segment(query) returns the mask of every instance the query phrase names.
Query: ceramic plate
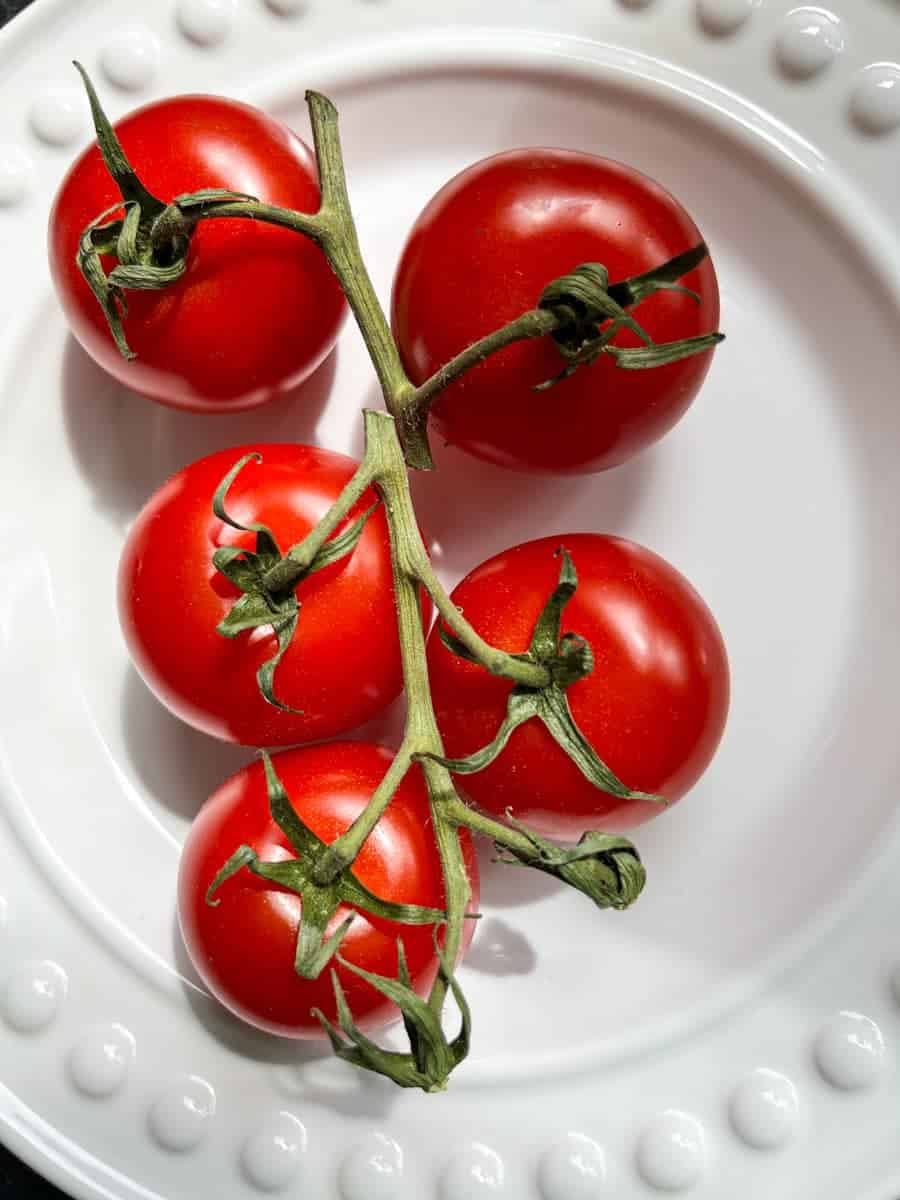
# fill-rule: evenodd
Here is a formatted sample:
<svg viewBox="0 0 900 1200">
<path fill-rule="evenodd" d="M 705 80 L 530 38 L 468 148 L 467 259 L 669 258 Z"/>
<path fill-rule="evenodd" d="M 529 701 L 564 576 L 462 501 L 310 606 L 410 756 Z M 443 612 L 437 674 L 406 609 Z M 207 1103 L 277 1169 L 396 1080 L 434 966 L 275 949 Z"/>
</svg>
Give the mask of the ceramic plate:
<svg viewBox="0 0 900 1200">
<path fill-rule="evenodd" d="M 11 1148 L 78 1198 L 249 1198 L 270 1190 L 327 1200 L 588 1200 L 686 1191 L 700 1200 L 894 1200 L 900 1191 L 900 990 L 897 681 L 900 676 L 897 564 L 900 330 L 900 64 L 900 10 L 892 0 L 836 0 L 834 11 L 773 1 L 449 0 L 439 5 L 413 0 L 178 0 L 40 0 L 0 34 L 0 413 L 0 760 L 0 1135 Z M 305 132 L 304 88 L 328 90 L 339 103 L 353 198 L 364 248 L 384 298 L 406 229 L 437 186 L 474 159 L 514 145 L 557 144 L 623 158 L 664 182 L 697 218 L 717 260 L 727 340 L 691 413 L 660 445 L 619 470 L 589 479 L 534 481 L 443 451 L 436 474 L 415 480 L 421 519 L 448 584 L 485 557 L 521 539 L 581 528 L 625 534 L 663 553 L 695 582 L 719 618 L 732 656 L 734 695 L 729 730 L 715 763 L 693 795 L 637 836 L 651 879 L 642 901 L 626 914 L 597 915 L 579 896 L 485 862 L 483 925 L 460 976 L 477 1020 L 472 1056 L 443 1097 L 402 1093 L 327 1057 L 241 1028 L 209 1000 L 185 961 L 173 920 L 178 845 L 199 802 L 250 754 L 214 744 L 165 715 L 130 669 L 116 622 L 113 579 L 122 539 L 141 503 L 171 472 L 205 452 L 256 438 L 309 440 L 358 454 L 361 404 L 376 402 L 372 376 L 354 327 L 309 385 L 266 410 L 215 419 L 162 410 L 109 382 L 69 338 L 46 277 L 43 230 L 55 183 L 90 130 L 70 59 L 91 64 L 114 117 L 152 96 L 203 89 L 250 98 Z"/>
</svg>

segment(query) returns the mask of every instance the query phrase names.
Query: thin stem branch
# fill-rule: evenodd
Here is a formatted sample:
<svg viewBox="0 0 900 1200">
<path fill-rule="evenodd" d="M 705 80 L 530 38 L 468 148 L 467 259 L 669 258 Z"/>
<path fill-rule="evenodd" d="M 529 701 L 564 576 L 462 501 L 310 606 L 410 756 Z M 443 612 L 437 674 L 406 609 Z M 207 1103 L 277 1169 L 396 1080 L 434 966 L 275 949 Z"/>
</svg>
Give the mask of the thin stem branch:
<svg viewBox="0 0 900 1200">
<path fill-rule="evenodd" d="M 518 830 L 469 806 L 454 792 L 453 798 L 449 798 L 443 809 L 445 818 L 458 827 L 464 827 L 475 833 L 488 838 L 495 843 L 520 851 L 523 855 L 537 858 L 537 851 L 533 842 Z"/>
<path fill-rule="evenodd" d="M 379 301 L 361 253 L 347 187 L 340 140 L 337 109 L 328 98 L 314 91 L 308 91 L 306 97 L 309 108 L 320 178 L 322 198 L 318 219 L 322 226 L 322 244 L 334 272 L 346 296 L 368 350 L 381 386 L 387 408 L 393 415 L 400 410 L 405 397 L 412 389 L 404 368 L 386 316 Z"/>
<path fill-rule="evenodd" d="M 458 825 L 447 817 L 452 805 L 461 804 L 449 772 L 438 763 L 425 761 L 423 768 L 431 803 L 434 832 L 443 874 L 447 920 L 443 950 L 448 962 L 455 963 L 461 952 L 465 920 L 471 897 L 471 890 L 465 864 Z M 434 982 L 428 998 L 429 1005 L 438 1016 L 442 1010 L 448 987 L 447 981 L 440 972 Z"/>
<path fill-rule="evenodd" d="M 374 482 L 376 467 L 372 454 L 367 452 L 356 472 L 329 509 L 305 538 L 291 547 L 280 561 L 264 575 L 264 584 L 270 592 L 278 592 L 290 587 L 302 578 L 318 552 L 364 493 Z"/>
<path fill-rule="evenodd" d="M 265 585 L 276 591 L 298 579 L 368 486 L 374 485 L 382 498 L 389 531 L 398 631 L 407 703 L 406 725 L 401 747 L 366 808 L 316 865 L 316 883 L 327 886 L 350 866 L 377 825 L 414 761 L 418 760 L 428 788 L 434 834 L 443 872 L 446 916 L 443 951 L 449 964 L 458 961 L 471 894 L 459 829 L 468 810 L 457 795 L 451 774 L 437 760 L 444 752 L 431 698 L 421 606 L 421 588 L 428 592 L 443 619 L 472 654 L 487 670 L 527 686 L 542 687 L 550 681 L 545 666 L 524 662 L 486 643 L 456 608 L 433 569 L 418 528 L 409 485 L 408 466 L 427 468 L 432 465 L 424 430 L 428 407 L 440 388 L 489 353 L 522 338 L 539 336 L 557 326 L 554 316 L 535 310 L 464 352 L 418 390 L 411 385 L 362 258 L 347 191 L 335 108 L 327 98 L 313 92 L 307 94 L 321 179 L 322 203 L 316 216 L 299 216 L 248 201 L 217 205 L 204 216 L 239 216 L 271 220 L 315 239 L 322 248 L 346 296 L 366 344 L 381 386 L 388 412 L 365 411 L 366 452 L 359 470 L 318 526 L 266 574 Z M 428 998 L 429 1007 L 440 1019 L 449 985 L 443 971 L 436 978 Z M 421 437 L 401 440 L 399 421 L 409 416 L 422 421 Z"/>
<path fill-rule="evenodd" d="M 416 561 L 416 574 L 431 597 L 440 615 L 456 636 L 485 669 L 491 673 L 512 680 L 517 684 L 541 689 L 550 683 L 550 674 L 546 667 L 536 662 L 523 661 L 504 651 L 490 645 L 477 633 L 454 603 L 443 587 L 427 555 L 423 553 L 421 561 Z"/>
<path fill-rule="evenodd" d="M 548 309 L 535 309 L 527 311 L 509 323 L 473 343 L 443 365 L 432 375 L 410 393 L 404 402 L 404 420 L 407 412 L 415 412 L 417 417 L 426 417 L 434 400 L 451 383 L 477 365 L 499 351 L 520 341 L 534 339 L 556 331 L 560 326 L 561 322 L 558 316 Z"/>
<path fill-rule="evenodd" d="M 383 497 L 389 527 L 397 613 L 397 621 L 407 701 L 407 718 L 402 753 L 443 755 L 443 744 L 436 724 L 428 677 L 425 638 L 421 613 L 420 591 L 422 562 L 430 565 L 421 539 L 410 492 L 408 475 L 394 419 L 387 414 L 365 411 L 367 451 L 371 448 L 380 466 L 377 485 Z M 457 828 L 444 818 L 444 806 L 458 800 L 452 778 L 440 764 L 427 760 L 421 765 L 429 792 L 435 838 L 442 866 L 447 918 L 444 949 L 448 961 L 454 964 L 459 954 L 471 892 Z M 440 1015 L 448 984 L 439 973 L 429 996 L 430 1007 Z"/>
<path fill-rule="evenodd" d="M 322 222 L 317 214 L 310 214 L 288 209 L 254 200 L 230 200 L 205 206 L 200 217 L 187 217 L 180 223 L 175 212 L 177 205 L 173 203 L 157 218 L 153 228 L 152 241 L 155 248 L 159 248 L 177 233 L 188 231 L 200 220 L 225 219 L 233 220 L 242 219 L 261 222 L 288 229 L 321 244 L 324 234 Z"/>
<path fill-rule="evenodd" d="M 325 886 L 336 880 L 344 869 L 353 863 L 362 847 L 387 809 L 396 792 L 412 765 L 412 750 L 408 741 L 404 740 L 366 807 L 342 835 L 332 843 L 318 861 L 312 873 L 313 882 Z"/>
</svg>

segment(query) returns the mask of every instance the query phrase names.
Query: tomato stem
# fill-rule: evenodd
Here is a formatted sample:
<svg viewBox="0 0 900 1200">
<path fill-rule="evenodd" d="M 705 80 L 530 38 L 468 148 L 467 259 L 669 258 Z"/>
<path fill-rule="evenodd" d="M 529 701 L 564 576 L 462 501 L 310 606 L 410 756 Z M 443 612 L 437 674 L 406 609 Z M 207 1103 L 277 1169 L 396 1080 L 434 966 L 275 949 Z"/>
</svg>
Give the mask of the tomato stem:
<svg viewBox="0 0 900 1200">
<path fill-rule="evenodd" d="M 306 98 L 309 109 L 320 179 L 321 203 L 318 218 L 323 226 L 322 246 L 351 308 L 375 369 L 389 413 L 396 414 L 405 396 L 412 388 L 405 371 L 385 313 L 377 296 L 361 252 L 347 186 L 339 130 L 338 112 L 331 100 L 317 91 L 307 91 Z M 427 470 L 432 466 L 430 455 L 423 465 Z"/>
<path fill-rule="evenodd" d="M 444 818 L 493 840 L 498 853 L 497 861 L 534 868 L 549 874 L 590 898 L 600 908 L 626 909 L 637 899 L 644 887 L 646 876 L 639 854 L 629 839 L 596 831 L 585 832 L 574 846 L 560 845 L 537 835 L 508 811 L 506 824 L 468 807 L 457 799 L 444 807 Z"/>
<path fill-rule="evenodd" d="M 443 873 L 447 919 L 444 952 L 449 963 L 454 965 L 461 952 L 463 930 L 470 894 L 467 874 L 462 849 L 459 826 L 447 819 L 447 806 L 460 802 L 450 773 L 441 764 L 431 761 L 423 764 L 423 771 L 429 793 L 435 837 Z M 441 971 L 436 978 L 428 998 L 429 1007 L 440 1017 L 451 977 Z M 423 671 L 427 688 L 427 672 L 424 666 L 424 647 L 423 643 Z"/>
<path fill-rule="evenodd" d="M 396 979 L 382 978 L 347 963 L 351 970 L 399 1006 L 410 1041 L 409 1054 L 382 1050 L 358 1030 L 336 973 L 333 977 L 340 1031 L 320 1017 L 336 1053 L 353 1064 L 381 1073 L 401 1085 L 439 1092 L 469 1049 L 469 1008 L 454 976 L 471 895 L 461 839 L 462 826 L 492 838 L 508 861 L 545 871 L 582 891 L 602 907 L 625 907 L 639 894 L 645 876 L 636 851 L 627 839 L 587 832 L 576 847 L 561 847 L 539 837 L 511 817 L 506 825 L 468 809 L 460 797 L 445 759 L 430 692 L 421 605 L 423 588 L 466 655 L 489 671 L 535 692 L 555 687 L 551 659 L 508 654 L 484 641 L 453 603 L 433 569 L 416 521 L 407 470 L 432 468 L 426 428 L 429 405 L 444 387 L 489 355 L 520 340 L 552 334 L 572 338 L 569 287 L 559 305 L 543 303 L 463 351 L 417 388 L 410 382 L 363 259 L 348 195 L 335 106 L 317 91 L 307 94 L 320 177 L 321 201 L 317 214 L 297 213 L 239 195 L 208 190 L 162 204 L 140 185 L 83 71 L 104 159 L 123 193 L 125 216 L 102 225 L 109 212 L 84 231 L 79 261 L 124 353 L 128 352 L 121 325 L 122 287 L 163 287 L 185 267 L 192 231 L 201 219 L 251 219 L 279 225 L 312 239 L 324 252 L 348 300 L 380 382 L 387 412 L 365 411 L 366 451 L 359 469 L 314 530 L 282 556 L 266 527 L 256 525 L 257 551 L 220 550 L 216 568 L 243 581 L 239 615 L 224 632 L 229 637 L 261 624 L 273 624 L 272 597 L 279 598 L 284 622 L 298 619 L 292 589 L 323 557 L 350 551 L 333 534 L 370 486 L 379 493 L 387 518 L 407 710 L 402 746 L 366 808 L 340 838 L 326 847 L 300 825 L 267 759 L 270 808 L 299 855 L 292 862 L 262 863 L 244 846 L 224 865 L 213 886 L 243 868 L 301 893 L 307 908 L 298 940 L 296 969 L 302 974 L 319 974 L 348 926 L 325 936 L 338 901 L 401 921 L 433 924 L 445 915 L 442 946 L 434 936 L 439 969 L 426 1002 L 412 990 L 401 942 Z M 410 769 L 423 771 L 444 879 L 445 913 L 386 903 L 365 890 L 350 868 Z M 452 1042 L 443 1032 L 442 1015 L 448 992 L 457 1002 L 463 1023 Z M 603 287 L 579 319 L 587 322 L 589 313 L 622 311 Z M 633 280 L 635 297 L 666 285 L 674 267 L 666 274 Z M 220 518 L 242 528 L 224 509 L 225 495 L 238 462 L 213 500 Z M 117 252 L 121 266 L 106 277 L 99 256 Z M 584 289 L 580 275 L 572 286 Z"/>
<path fill-rule="evenodd" d="M 373 458 L 367 454 L 352 478 L 326 513 L 305 538 L 290 548 L 281 559 L 266 572 L 261 581 L 270 593 L 277 593 L 292 587 L 308 574 L 310 567 L 325 544 L 373 482 L 375 477 Z"/>
<path fill-rule="evenodd" d="M 362 258 L 346 186 L 335 107 L 314 91 L 308 97 L 323 196 L 318 214 L 295 222 L 294 215 L 249 200 L 210 206 L 202 219 L 230 216 L 270 219 L 314 238 L 325 253 L 345 293 L 378 375 L 387 412 L 364 411 L 366 447 L 361 467 L 317 527 L 265 575 L 265 587 L 278 590 L 291 586 L 367 488 L 373 485 L 383 501 L 389 532 L 398 629 L 407 704 L 406 724 L 400 749 L 370 802 L 344 834 L 318 856 L 309 876 L 315 887 L 328 888 L 343 880 L 410 768 L 423 771 L 444 880 L 446 922 L 439 970 L 426 1003 L 431 1016 L 426 1018 L 399 962 L 396 981 L 365 975 L 369 982 L 399 1003 L 410 1038 L 410 1054 L 382 1051 L 356 1029 L 349 1006 L 334 975 L 341 1033 L 322 1019 L 336 1053 L 354 1064 L 385 1075 L 402 1085 L 438 1092 L 468 1049 L 470 1013 L 452 971 L 461 949 L 471 893 L 460 838 L 463 825 L 491 837 L 509 861 L 547 871 L 586 894 L 602 907 L 626 907 L 643 887 L 643 868 L 631 842 L 588 833 L 578 847 L 556 847 L 513 821 L 506 826 L 471 811 L 461 799 L 443 758 L 444 750 L 431 699 L 421 609 L 421 589 L 430 595 L 442 619 L 474 662 L 524 688 L 545 689 L 553 682 L 547 664 L 507 653 L 486 643 L 457 609 L 436 575 L 419 531 L 410 490 L 408 469 L 432 466 L 424 425 L 428 406 L 444 385 L 488 354 L 525 337 L 538 337 L 559 327 L 560 319 L 554 311 L 537 309 L 465 351 L 419 389 L 412 387 Z M 449 991 L 462 1012 L 463 1029 L 452 1043 L 442 1033 L 441 1016 Z"/>
<path fill-rule="evenodd" d="M 409 458 L 412 448 L 427 443 L 427 422 L 433 402 L 452 382 L 497 352 L 520 341 L 541 337 L 559 328 L 560 320 L 553 312 L 533 309 L 522 314 L 502 328 L 494 331 L 470 345 L 443 365 L 420 385 L 410 390 L 400 399 L 395 412 L 400 428 L 402 442 Z"/>
<path fill-rule="evenodd" d="M 325 885 L 337 878 L 346 868 L 352 864 L 389 805 L 393 797 L 412 765 L 411 739 L 405 737 L 385 775 L 374 792 L 366 807 L 342 835 L 333 842 L 317 863 L 311 875 L 317 884 Z"/>
</svg>

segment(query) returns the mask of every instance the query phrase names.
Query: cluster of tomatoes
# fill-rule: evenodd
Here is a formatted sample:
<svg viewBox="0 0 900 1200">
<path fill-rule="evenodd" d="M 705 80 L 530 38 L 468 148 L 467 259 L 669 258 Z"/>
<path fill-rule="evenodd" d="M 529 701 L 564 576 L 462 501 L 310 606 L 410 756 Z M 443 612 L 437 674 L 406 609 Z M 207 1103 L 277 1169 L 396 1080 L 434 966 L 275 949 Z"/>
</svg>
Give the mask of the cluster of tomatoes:
<svg viewBox="0 0 900 1200">
<path fill-rule="evenodd" d="M 150 498 L 128 535 L 119 573 L 119 608 L 127 645 L 145 682 L 173 714 L 213 737 L 258 747 L 295 746 L 272 759 L 294 810 L 322 841 L 332 843 L 365 807 L 391 761 L 391 751 L 369 742 L 334 740 L 381 712 L 403 688 L 388 530 L 384 510 L 375 508 L 351 554 L 299 582 L 300 620 L 279 666 L 279 709 L 261 696 L 256 672 L 275 652 L 275 633 L 261 627 L 227 640 L 216 632 L 240 593 L 211 563 L 217 548 L 254 546 L 254 535 L 224 522 L 212 511 L 211 496 L 239 457 L 258 453 L 231 483 L 228 506 L 242 526 L 264 524 L 284 551 L 307 535 L 349 482 L 357 463 L 313 445 L 257 444 L 219 452 L 187 466 Z M 511 548 L 472 570 L 451 596 L 479 634 L 500 650 L 523 652 L 559 575 L 558 548 L 564 544 L 580 577 L 564 625 L 592 646 L 596 668 L 567 691 L 573 717 L 606 764 L 631 787 L 675 801 L 693 785 L 710 761 L 723 729 L 728 701 L 728 667 L 720 632 L 702 599 L 673 567 L 647 549 L 615 537 L 565 531 Z M 257 406 L 297 385 L 321 363 L 334 344 L 347 306 L 320 248 L 292 231 L 257 222 L 210 220 L 195 229 L 186 274 L 166 289 L 129 292 L 126 328 L 134 359 L 122 358 L 75 259 L 82 231 L 119 198 L 96 146 L 76 161 L 61 187 L 50 221 L 50 256 L 58 293 L 76 338 L 104 368 L 132 389 L 170 406 L 211 413 Z M 410 234 L 393 280 L 392 326 L 405 368 L 415 385 L 471 343 L 533 307 L 545 284 L 585 262 L 605 263 L 613 280 L 640 275 L 701 241 L 682 205 L 653 181 L 620 164 L 567 150 L 515 150 L 479 162 L 455 177 L 428 203 Z M 688 408 L 709 367 L 709 352 L 647 371 L 620 371 L 606 354 L 544 392 L 535 386 L 560 374 L 560 356 L 551 337 L 511 344 L 458 379 L 439 396 L 431 417 L 445 440 L 481 458 L 521 471 L 586 472 L 615 466 L 662 436 Z M 335 1019 L 335 1000 L 328 974 L 304 980 L 293 970 L 301 898 L 244 870 L 225 880 L 211 905 L 206 894 L 224 862 L 242 843 L 271 863 L 295 854 L 270 814 L 263 766 L 257 762 L 227 781 L 199 812 L 183 851 L 179 903 L 184 938 L 200 975 L 227 1007 L 264 1029 L 299 1037 L 320 1033 L 312 1007 Z M 180 97 L 148 105 L 117 125 L 118 137 L 151 194 L 169 198 L 206 188 L 228 188 L 298 212 L 316 212 L 319 196 L 314 157 L 290 130 L 249 106 L 211 97 Z M 659 811 L 649 800 L 619 799 L 591 785 L 537 720 L 523 723 L 491 766 L 460 781 L 470 802 L 501 818 L 509 811 L 545 835 L 570 840 L 586 829 L 620 830 Z M 409 773 L 353 866 L 359 881 L 384 900 L 441 909 L 445 896 L 425 785 L 415 769 Z M 427 653 L 434 709 L 449 757 L 465 757 L 492 741 L 506 714 L 512 683 L 451 652 L 432 628 Z M 399 936 L 414 987 L 424 993 L 439 969 L 431 930 L 358 912 L 341 947 L 344 960 L 385 976 L 396 974 Z M 689 338 L 717 327 L 718 293 L 713 263 L 707 258 L 675 288 L 658 291 L 642 304 L 641 325 L 656 342 Z M 337 969 L 359 1026 L 383 1024 L 396 1010 L 367 983 L 341 966 Z M 463 838 L 474 901 L 479 883 L 471 842 Z M 350 511 L 349 523 L 373 505 L 371 491 Z M 627 328 L 616 343 L 641 345 Z M 433 613 L 423 598 L 425 628 Z"/>
</svg>

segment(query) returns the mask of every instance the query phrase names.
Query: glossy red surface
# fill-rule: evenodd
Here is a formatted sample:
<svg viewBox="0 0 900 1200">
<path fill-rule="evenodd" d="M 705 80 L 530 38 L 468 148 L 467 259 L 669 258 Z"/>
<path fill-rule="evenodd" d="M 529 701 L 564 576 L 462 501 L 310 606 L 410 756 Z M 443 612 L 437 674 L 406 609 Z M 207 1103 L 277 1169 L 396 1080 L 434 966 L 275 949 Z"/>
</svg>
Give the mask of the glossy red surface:
<svg viewBox="0 0 900 1200">
<path fill-rule="evenodd" d="M 609 160 L 562 149 L 513 150 L 479 162 L 452 179 L 428 204 L 413 227 L 395 277 L 392 304 L 393 325 L 409 375 L 418 384 L 465 347 L 535 306 L 545 285 L 586 262 L 603 262 L 613 282 L 647 271 L 702 241 L 697 227 L 679 203 L 658 184 L 633 169 Z M 489 461 L 517 469 L 554 472 L 594 471 L 615 466 L 663 436 L 686 411 L 707 373 L 711 352 L 652 370 L 623 371 L 607 355 L 545 392 L 533 387 L 560 374 L 564 364 L 550 337 L 507 347 L 473 369 L 443 392 L 432 409 L 436 429 L 445 440 Z M 700 304 L 671 290 L 652 295 L 633 312 L 656 342 L 672 341 L 716 330 L 719 317 L 718 287 L 709 258 L 681 282 L 701 294 Z M 626 330 L 615 339 L 617 345 L 640 345 L 637 336 Z"/>
<path fill-rule="evenodd" d="M 345 456 L 311 446 L 263 444 L 224 450 L 200 460 L 175 475 L 150 499 L 131 528 L 120 563 L 118 586 L 120 622 L 134 663 L 147 684 L 175 715 L 212 736 L 255 746 L 285 745 L 332 736 L 372 718 L 401 692 L 402 680 L 387 526 L 383 508 L 374 511 L 351 555 L 301 581 L 295 592 L 302 605 L 296 631 L 275 675 L 276 695 L 300 714 L 283 712 L 266 702 L 259 693 L 255 672 L 276 650 L 275 636 L 267 626 L 226 640 L 215 630 L 241 592 L 212 565 L 213 552 L 222 545 L 256 546 L 254 535 L 234 530 L 213 515 L 212 496 L 226 473 L 246 452 L 259 451 L 262 463 L 248 462 L 229 489 L 226 510 L 244 524 L 260 522 L 270 526 L 283 552 L 307 535 L 351 479 L 357 464 Z M 368 491 L 351 512 L 348 523 L 364 512 L 376 498 Z M 423 600 L 423 615 L 431 612 Z"/>
<path fill-rule="evenodd" d="M 49 255 L 55 286 L 73 333 L 90 355 L 123 384 L 167 405 L 201 411 L 231 411 L 256 406 L 299 384 L 319 365 L 334 344 L 347 305 L 320 249 L 297 233 L 245 220 L 204 221 L 192 235 L 187 272 L 178 282 L 158 292 L 129 291 L 125 333 L 137 359 L 127 362 L 117 350 L 102 312 L 75 263 L 81 231 L 121 197 L 95 145 L 79 157 L 62 182 L 49 221 Z M 235 101 L 200 95 L 160 100 L 135 111 L 115 126 L 126 153 L 148 189 L 163 201 L 211 186 L 245 192 L 265 202 L 305 212 L 318 210 L 319 193 L 314 155 L 289 129 L 257 110 Z M 108 272 L 116 263 L 104 260 Z"/>
<path fill-rule="evenodd" d="M 321 1037 L 323 1031 L 309 1009 L 318 1006 L 333 1022 L 337 1019 L 329 968 L 314 980 L 302 980 L 294 970 L 295 947 L 302 906 L 301 897 L 242 870 L 215 893 L 221 904 L 212 908 L 204 898 L 220 867 L 242 843 L 253 847 L 263 860 L 280 861 L 297 856 L 270 816 L 262 763 L 255 763 L 234 775 L 207 801 L 192 826 L 183 851 L 179 879 L 179 915 L 185 943 L 196 969 L 213 994 L 238 1016 L 267 1031 L 293 1037 Z M 305 824 L 324 842 L 334 841 L 363 809 L 391 762 L 391 752 L 369 742 L 339 742 L 280 753 L 272 760 L 294 808 Z M 444 908 L 444 892 L 440 864 L 432 833 L 427 793 L 419 770 L 411 770 L 355 862 L 354 871 L 364 885 L 384 900 Z M 424 995 L 438 973 L 432 926 L 401 925 L 359 912 L 342 943 L 341 956 L 375 974 L 397 977 L 397 937 L 402 939 L 414 987 Z M 354 1016 L 364 1029 L 382 1025 L 398 1016 L 397 1009 L 366 982 L 334 962 Z M 462 843 L 472 890 L 473 911 L 478 903 L 478 871 L 471 839 L 463 830 Z M 349 910 L 340 906 L 328 928 L 330 934 L 345 918 Z M 475 922 L 465 925 L 465 946 L 471 939 Z"/>
<path fill-rule="evenodd" d="M 487 642 L 514 653 L 528 648 L 535 623 L 559 577 L 558 547 L 566 546 L 578 573 L 579 587 L 563 613 L 562 631 L 578 633 L 590 643 L 596 659 L 593 673 L 569 687 L 567 694 L 574 718 L 600 757 L 631 788 L 678 800 L 695 784 L 713 756 L 725 726 L 729 697 L 729 674 L 725 646 L 712 614 L 688 581 L 658 555 L 629 541 L 591 534 L 575 534 L 544 538 L 512 548 L 477 567 L 454 589 L 453 600 Z M 573 839 L 586 829 L 618 830 L 642 823 L 665 809 L 648 801 L 623 801 L 594 787 L 558 746 L 544 726 L 534 718 L 517 729 L 497 761 L 479 773 L 459 777 L 460 786 L 481 808 L 501 816 L 508 810 L 547 834 Z M 434 630 L 428 642 L 428 661 L 437 718 L 449 757 L 466 757 L 492 740 L 505 714 L 511 684 L 448 652 Z"/>
</svg>

